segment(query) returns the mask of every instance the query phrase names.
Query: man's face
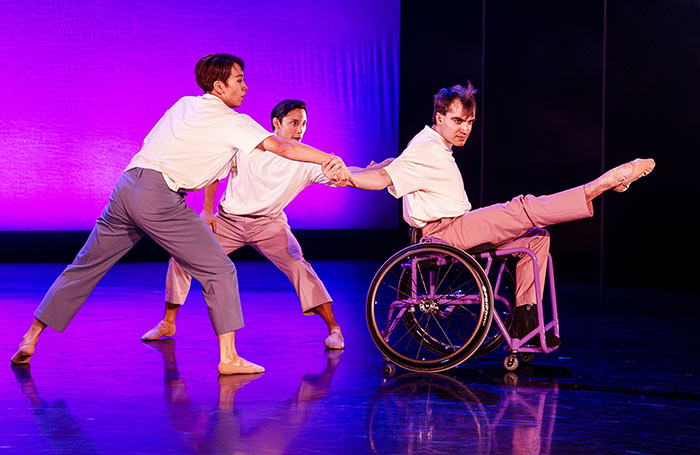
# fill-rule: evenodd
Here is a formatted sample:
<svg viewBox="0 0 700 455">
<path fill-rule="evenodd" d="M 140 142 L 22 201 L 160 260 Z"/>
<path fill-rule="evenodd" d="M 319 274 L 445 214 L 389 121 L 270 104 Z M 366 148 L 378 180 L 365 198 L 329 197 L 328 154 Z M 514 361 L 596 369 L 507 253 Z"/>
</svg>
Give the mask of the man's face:
<svg viewBox="0 0 700 455">
<path fill-rule="evenodd" d="M 297 141 L 301 141 L 305 132 L 307 124 L 307 115 L 305 109 L 295 109 L 288 112 L 281 122 L 277 118 L 273 119 L 274 131 L 277 136 L 284 139 L 289 139 Z"/>
<path fill-rule="evenodd" d="M 214 94 L 218 96 L 228 107 L 232 108 L 239 107 L 242 103 L 247 90 L 247 86 L 244 81 L 244 75 L 243 71 L 237 63 L 232 66 L 230 77 L 225 82 L 217 81 L 214 84 Z"/>
<path fill-rule="evenodd" d="M 469 113 L 457 98 L 452 103 L 447 111 L 444 115 L 439 113 L 436 114 L 436 123 L 433 128 L 449 143 L 454 146 L 463 146 L 466 142 L 471 132 L 475 118 L 473 114 Z"/>
</svg>

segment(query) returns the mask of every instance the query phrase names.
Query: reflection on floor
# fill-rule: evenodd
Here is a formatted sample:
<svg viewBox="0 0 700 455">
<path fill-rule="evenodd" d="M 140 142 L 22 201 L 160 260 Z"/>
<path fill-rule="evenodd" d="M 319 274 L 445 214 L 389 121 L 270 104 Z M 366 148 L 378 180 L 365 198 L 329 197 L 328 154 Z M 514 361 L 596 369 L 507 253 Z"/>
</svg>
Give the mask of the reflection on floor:
<svg viewBox="0 0 700 455">
<path fill-rule="evenodd" d="M 31 366 L 10 366 L 9 360 L 41 297 L 63 266 L 58 264 L 0 264 L 0 350 L 6 358 L 6 368 L 0 368 L 0 453 L 257 454 L 474 454 L 700 453 L 700 362 L 683 339 L 693 332 L 696 315 L 672 311 L 671 302 L 698 304 L 698 294 L 666 291 L 617 290 L 559 284 L 563 347 L 513 372 L 504 371 L 502 350 L 438 375 L 399 371 L 389 376 L 383 374 L 383 361 L 368 334 L 364 317 L 365 292 L 378 263 L 341 261 L 313 263 L 335 300 L 334 308 L 347 340 L 345 351 L 324 350 L 324 327 L 319 318 L 302 316 L 292 287 L 270 263 L 246 262 L 238 263 L 246 327 L 236 335 L 241 354 L 268 369 L 263 375 L 217 376 L 217 346 L 200 291 L 195 286 L 179 316 L 176 337 L 146 344 L 138 338 L 161 317 L 165 264 L 120 264 L 107 275 L 63 335 L 48 330 L 42 336 Z"/>
</svg>

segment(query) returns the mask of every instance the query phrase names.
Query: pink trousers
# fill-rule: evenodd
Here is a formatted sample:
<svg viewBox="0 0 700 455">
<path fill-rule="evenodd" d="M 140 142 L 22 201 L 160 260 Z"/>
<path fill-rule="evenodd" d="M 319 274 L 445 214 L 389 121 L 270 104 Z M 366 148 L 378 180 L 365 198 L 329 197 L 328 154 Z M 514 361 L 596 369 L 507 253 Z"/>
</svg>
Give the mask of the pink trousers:
<svg viewBox="0 0 700 455">
<path fill-rule="evenodd" d="M 591 217 L 593 213 L 592 205 L 586 202 L 583 186 L 550 195 L 544 196 L 520 195 L 505 203 L 492 205 L 468 212 L 459 217 L 441 219 L 430 223 L 421 229 L 423 236 L 437 238 L 461 249 L 467 250 L 482 244 L 491 244 L 497 249 L 504 249 L 522 247 L 532 250 L 537 259 L 541 289 L 544 289 L 547 259 L 550 244 L 549 235 L 543 228 L 550 225 Z M 516 266 L 516 306 L 531 303 L 536 303 L 533 265 L 529 255 L 519 255 L 520 259 Z"/>
<path fill-rule="evenodd" d="M 289 278 L 296 290 L 304 313 L 315 314 L 314 308 L 325 303 L 332 303 L 332 299 L 321 281 L 309 263 L 305 261 L 299 243 L 292 233 L 284 213 L 272 216 L 262 216 L 258 217 L 240 216 L 220 213 L 216 215 L 217 225 L 216 237 L 227 255 L 245 245 L 250 245 L 272 262 Z M 178 305 L 183 304 L 189 291 L 191 278 L 177 262 L 171 258 L 166 279 L 166 301 Z"/>
</svg>

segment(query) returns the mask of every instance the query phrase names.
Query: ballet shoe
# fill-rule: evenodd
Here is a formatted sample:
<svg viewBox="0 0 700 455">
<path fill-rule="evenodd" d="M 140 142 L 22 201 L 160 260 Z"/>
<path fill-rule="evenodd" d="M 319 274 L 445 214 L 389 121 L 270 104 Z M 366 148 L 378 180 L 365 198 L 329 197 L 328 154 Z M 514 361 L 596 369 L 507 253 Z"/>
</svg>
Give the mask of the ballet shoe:
<svg viewBox="0 0 700 455">
<path fill-rule="evenodd" d="M 344 349 L 344 339 L 340 329 L 333 329 L 325 340 L 325 346 L 329 349 L 339 350 Z"/>
<path fill-rule="evenodd" d="M 626 163 L 615 168 L 610 171 L 614 180 L 614 185 L 612 189 L 617 192 L 624 192 L 629 188 L 630 184 L 640 178 L 649 174 L 655 168 L 655 161 L 652 159 L 636 159 L 636 160 Z M 631 168 L 628 174 L 622 172 L 629 169 L 630 166 Z"/>
<path fill-rule="evenodd" d="M 261 366 L 248 361 L 238 356 L 236 359 L 226 363 L 220 363 L 218 366 L 218 370 L 221 375 L 248 374 L 253 374 L 262 373 L 266 370 Z"/>
<path fill-rule="evenodd" d="M 176 327 L 174 323 L 166 322 L 168 321 L 161 320 L 154 328 L 142 335 L 141 340 L 144 341 L 154 341 L 159 339 L 162 337 L 172 337 L 176 331 Z"/>
<path fill-rule="evenodd" d="M 33 343 L 23 340 L 18 349 L 11 359 L 12 364 L 20 365 L 21 364 L 28 364 L 35 350 L 35 342 Z"/>
</svg>

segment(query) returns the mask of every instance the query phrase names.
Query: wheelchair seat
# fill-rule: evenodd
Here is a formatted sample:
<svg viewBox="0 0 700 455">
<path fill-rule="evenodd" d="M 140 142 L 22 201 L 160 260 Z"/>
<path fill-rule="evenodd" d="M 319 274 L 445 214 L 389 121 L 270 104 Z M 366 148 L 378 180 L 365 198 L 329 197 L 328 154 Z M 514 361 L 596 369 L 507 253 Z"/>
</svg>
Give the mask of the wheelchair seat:
<svg viewBox="0 0 700 455">
<path fill-rule="evenodd" d="M 422 233 L 420 228 L 410 227 L 409 230 L 409 238 L 410 244 L 425 243 L 442 243 L 447 244 L 449 243 L 440 239 L 429 237 L 422 237 Z M 474 255 L 488 252 L 492 251 L 496 249 L 494 245 L 490 243 L 482 243 L 465 251 L 469 254 Z"/>
</svg>

